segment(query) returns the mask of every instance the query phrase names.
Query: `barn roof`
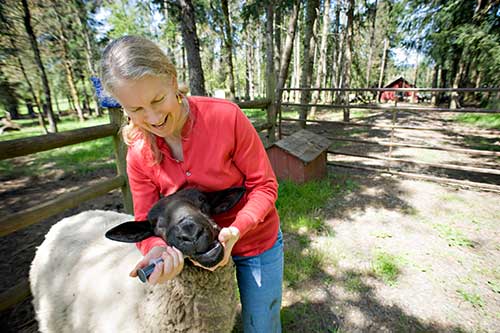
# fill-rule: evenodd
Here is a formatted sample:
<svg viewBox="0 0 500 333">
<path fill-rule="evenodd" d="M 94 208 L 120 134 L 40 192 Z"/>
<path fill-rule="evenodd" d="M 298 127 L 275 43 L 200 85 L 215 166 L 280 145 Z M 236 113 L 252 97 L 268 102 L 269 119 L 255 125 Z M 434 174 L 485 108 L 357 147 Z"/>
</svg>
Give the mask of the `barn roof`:
<svg viewBox="0 0 500 333">
<path fill-rule="evenodd" d="M 398 81 L 401 80 L 405 83 L 411 86 L 412 87 L 414 87 L 414 85 L 410 83 L 405 79 L 404 78 L 403 76 L 400 76 L 395 79 L 391 81 L 391 82 L 384 86 L 384 88 L 389 88 L 393 85 Z"/>
<path fill-rule="evenodd" d="M 284 150 L 294 156 L 305 162 L 311 162 L 330 146 L 331 142 L 329 139 L 319 135 L 303 129 L 293 134 L 274 143 L 274 145 Z"/>
</svg>

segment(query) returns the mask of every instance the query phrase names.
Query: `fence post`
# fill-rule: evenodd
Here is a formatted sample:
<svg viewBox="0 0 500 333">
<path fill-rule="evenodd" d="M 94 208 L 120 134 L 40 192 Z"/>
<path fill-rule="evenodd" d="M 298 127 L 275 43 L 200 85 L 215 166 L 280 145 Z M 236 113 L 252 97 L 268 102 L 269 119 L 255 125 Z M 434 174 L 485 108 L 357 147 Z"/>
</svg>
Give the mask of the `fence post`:
<svg viewBox="0 0 500 333">
<path fill-rule="evenodd" d="M 124 205 L 125 212 L 133 215 L 133 204 L 132 197 L 129 186 L 128 179 L 126 172 L 126 159 L 127 149 L 119 133 L 117 133 L 113 136 L 113 140 L 115 155 L 116 163 L 118 175 L 124 176 L 125 180 L 125 184 L 121 188 Z M 115 125 L 118 129 L 121 126 L 123 117 L 122 111 L 118 108 L 108 108 L 109 115 L 111 124 Z"/>
</svg>

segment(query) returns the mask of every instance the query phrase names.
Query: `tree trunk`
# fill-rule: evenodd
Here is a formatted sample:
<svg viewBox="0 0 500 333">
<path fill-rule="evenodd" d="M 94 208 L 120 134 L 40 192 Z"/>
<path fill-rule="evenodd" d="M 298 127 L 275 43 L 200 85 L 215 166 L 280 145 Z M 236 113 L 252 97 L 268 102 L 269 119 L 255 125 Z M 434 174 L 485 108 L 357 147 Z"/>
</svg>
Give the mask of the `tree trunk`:
<svg viewBox="0 0 500 333">
<path fill-rule="evenodd" d="M 300 48 L 302 44 L 300 43 L 301 39 L 300 36 L 302 35 L 298 32 L 300 25 L 297 25 L 296 29 L 295 38 L 292 42 L 296 45 L 293 48 L 294 56 L 293 67 L 292 80 L 291 87 L 296 88 L 300 87 L 300 66 L 301 62 L 300 55 Z M 293 95 L 293 102 L 298 103 L 300 102 L 300 92 L 296 90 L 291 92 Z"/>
<path fill-rule="evenodd" d="M 250 98 L 250 75 L 251 71 L 250 70 L 250 52 L 251 48 L 249 44 L 249 40 L 248 33 L 244 37 L 245 41 L 244 45 L 245 49 L 245 100 L 249 100 Z"/>
<path fill-rule="evenodd" d="M 289 68 L 293 46 L 294 40 L 296 40 L 297 23 L 300 9 L 300 0 L 295 0 L 290 17 L 286 39 L 283 51 L 281 58 L 281 63 L 277 85 L 277 89 L 278 93 L 276 97 L 277 104 L 281 103 L 281 97 L 282 89 L 285 85 L 288 76 Z"/>
<path fill-rule="evenodd" d="M 199 41 L 196 30 L 196 26 L 194 8 L 191 0 L 179 0 L 181 9 L 180 14 L 181 29 L 185 47 L 186 47 L 189 70 L 190 90 L 193 95 L 206 96 L 204 75 L 201 62 L 200 53 Z"/>
<path fill-rule="evenodd" d="M 382 88 L 383 86 L 384 78 L 385 74 L 386 60 L 388 48 L 388 39 L 386 36 L 384 39 L 384 45 L 381 62 L 380 67 L 379 79 L 378 84 L 378 88 Z M 378 91 L 377 96 L 377 102 L 380 102 L 381 91 Z"/>
<path fill-rule="evenodd" d="M 334 33 L 334 41 L 332 50 L 331 55 L 331 69 L 330 79 L 332 88 L 338 88 L 338 67 L 339 69 L 338 62 L 338 56 L 340 53 L 340 4 L 341 0 L 337 0 L 335 6 L 335 10 Z M 328 96 L 328 103 L 333 103 L 334 100 L 336 100 L 337 92 L 330 92 Z"/>
<path fill-rule="evenodd" d="M 248 85 L 249 96 L 251 100 L 255 99 L 254 73 L 254 67 L 255 62 L 254 55 L 254 43 L 255 41 L 252 32 L 248 33 L 247 47 L 248 65 L 247 69 L 248 71 L 248 75 L 247 79 Z"/>
<path fill-rule="evenodd" d="M 8 79 L 3 72 L 0 66 L 0 90 L 3 96 L 1 104 L 5 109 L 6 113 L 5 115 L 8 120 L 14 119 L 19 119 L 19 97 L 12 83 Z"/>
<path fill-rule="evenodd" d="M 314 31 L 314 27 L 317 16 L 317 12 L 319 9 L 319 0 L 307 0 L 305 28 L 303 46 L 304 54 L 300 88 L 309 88 L 311 87 L 314 57 L 315 44 Z M 301 128 L 305 128 L 307 116 L 308 107 L 302 107 L 299 113 L 300 124 Z M 301 94 L 300 104 L 308 104 L 310 101 L 310 91 L 302 90 Z"/>
<path fill-rule="evenodd" d="M 43 130 L 45 134 L 49 133 L 47 128 L 45 124 L 45 119 L 43 115 L 43 111 L 38 98 L 37 97 L 33 88 L 31 81 L 27 75 L 24 65 L 21 58 L 18 54 L 18 49 L 14 39 L 13 38 L 12 34 L 8 33 L 9 40 L 12 50 L 14 50 L 16 59 L 23 75 L 24 80 L 28 86 L 28 90 L 37 108 L 37 116 L 36 116 L 39 121 L 39 125 Z M 1 20 L 6 22 L 6 18 L 2 15 Z M 31 112 L 35 113 L 34 112 L 33 108 L 31 108 Z"/>
<path fill-rule="evenodd" d="M 23 11 L 24 13 L 23 18 L 24 26 L 29 37 L 30 42 L 31 46 L 40 75 L 42 82 L 45 98 L 45 102 L 48 108 L 46 109 L 49 122 L 49 132 L 53 133 L 57 133 L 57 126 L 52 108 L 51 94 L 47 76 L 45 70 L 41 57 L 39 48 L 38 43 L 31 24 L 31 15 L 27 1 L 28 0 L 22 0 Z"/>
<path fill-rule="evenodd" d="M 437 88 L 438 84 L 439 70 L 438 71 L 439 66 L 437 64 L 434 66 L 432 84 L 432 88 Z M 431 97 L 431 104 L 435 106 L 436 104 L 437 106 L 437 93 L 434 91 L 433 90 Z"/>
<path fill-rule="evenodd" d="M 87 23 L 87 11 L 84 4 L 82 0 L 76 0 L 77 9 L 77 13 L 75 15 L 77 19 L 76 21 L 81 31 L 84 38 L 84 48 L 88 71 L 92 77 L 97 77 L 97 72 L 94 63 L 94 49 L 92 46 L 90 35 Z M 92 94 L 94 105 L 94 109 L 98 118 L 102 116 L 102 110 L 96 93 Z"/>
<path fill-rule="evenodd" d="M 280 67 L 277 84 L 277 91 L 276 98 L 274 102 L 276 106 L 276 113 L 280 112 L 283 92 L 282 90 L 288 77 L 289 67 L 290 62 L 293 49 L 294 40 L 298 39 L 296 37 L 297 25 L 300 8 L 301 0 L 295 0 L 293 4 L 292 10 L 288 26 L 287 34 L 283 50 L 281 57 Z M 281 135 L 281 131 L 279 134 Z"/>
<path fill-rule="evenodd" d="M 224 41 L 226 52 L 229 70 L 229 90 L 230 92 L 229 99 L 233 100 L 235 97 L 235 83 L 233 63 L 232 49 L 233 49 L 231 26 L 230 18 L 229 14 L 228 1 L 226 0 L 222 0 L 221 2 L 224 19 Z"/>
<path fill-rule="evenodd" d="M 62 60 L 66 73 L 66 78 L 71 96 L 74 101 L 79 120 L 82 122 L 84 121 L 83 111 L 81 107 L 77 89 L 76 88 L 76 81 L 74 75 L 73 68 L 69 53 L 68 40 L 65 32 L 66 28 L 62 20 L 62 16 L 58 9 L 57 4 L 53 7 L 55 12 L 58 25 L 58 39 L 62 54 Z"/>
<path fill-rule="evenodd" d="M 279 73 L 281 65 L 281 56 L 282 52 L 281 48 L 281 28 L 282 20 L 281 9 L 279 5 L 274 8 L 275 9 L 274 36 L 274 64 L 275 82 L 277 82 L 279 78 Z"/>
<path fill-rule="evenodd" d="M 444 66 L 444 62 L 443 65 L 441 67 L 439 83 L 440 88 L 446 88 L 447 86 L 447 75 L 448 71 Z M 443 103 L 445 93 L 441 93 L 437 95 L 439 96 L 438 101 L 439 104 Z"/>
<path fill-rule="evenodd" d="M 182 82 L 185 84 L 187 84 L 187 75 L 186 77 L 187 69 L 186 50 L 185 46 L 183 44 L 181 47 L 181 57 L 180 61 L 181 65 L 181 70 L 182 68 L 181 74 Z"/>
<path fill-rule="evenodd" d="M 256 44 L 255 49 L 256 51 L 254 56 L 256 68 L 256 73 L 254 83 L 255 81 L 256 85 L 255 95 L 259 97 L 259 98 L 262 97 L 262 85 L 263 87 L 262 80 L 262 75 L 261 71 L 262 65 L 261 63 L 262 59 L 261 53 L 262 45 L 262 41 L 261 39 L 263 34 L 259 33 L 258 33 L 256 37 Z"/>
<path fill-rule="evenodd" d="M 336 81 L 337 83 L 335 87 L 342 88 L 343 84 L 343 71 L 345 67 L 345 39 L 346 33 L 340 30 L 341 11 L 340 7 L 343 0 L 338 0 L 338 7 L 336 15 L 338 15 L 338 34 L 337 32 L 338 40 L 338 44 L 339 42 L 337 53 L 337 62 Z M 338 91 L 335 97 L 335 100 L 338 104 L 339 97 L 342 95 Z"/>
<path fill-rule="evenodd" d="M 66 95 L 66 97 L 68 102 L 69 112 L 67 113 L 73 113 L 75 109 L 76 110 L 73 99 L 72 99 L 70 95 Z"/>
<path fill-rule="evenodd" d="M 322 83 L 326 74 L 326 68 L 327 46 L 327 38 L 329 29 L 330 15 L 329 17 L 330 7 L 330 0 L 325 0 L 324 3 L 323 18 L 322 29 L 322 33 L 320 46 L 319 53 L 319 61 L 317 74 L 316 76 L 315 87 L 322 87 Z M 320 95 L 319 91 L 313 92 L 312 104 L 316 104 L 318 101 Z M 316 110 L 316 106 L 312 106 L 310 115 L 314 120 Z"/>
<path fill-rule="evenodd" d="M 346 89 L 350 88 L 351 75 L 352 55 L 353 28 L 354 8 L 354 0 L 349 0 L 349 7 L 347 15 L 346 43 L 345 61 L 343 85 L 342 86 Z M 350 109 L 344 109 L 343 114 L 343 118 L 344 122 L 350 122 Z M 349 91 L 344 91 L 344 103 L 349 104 Z"/>
<path fill-rule="evenodd" d="M 90 101 L 86 85 L 85 84 L 85 79 L 83 75 L 80 76 L 80 81 L 82 85 L 83 94 L 84 98 L 84 110 L 86 110 L 88 112 L 89 116 L 92 116 L 92 110 L 90 107 Z"/>
<path fill-rule="evenodd" d="M 270 99 L 271 101 L 275 101 L 275 90 L 276 86 L 274 66 L 274 47 L 273 24 L 274 12 L 273 3 L 271 0 L 266 7 L 266 76 L 267 80 L 266 91 L 266 98 Z M 270 142 L 275 142 L 275 137 L 276 109 L 276 104 L 272 102 L 267 111 L 267 122 L 272 125 L 268 132 L 268 138 Z"/>
<path fill-rule="evenodd" d="M 460 84 L 461 78 L 465 70 L 465 63 L 464 59 L 465 59 L 467 54 L 466 53 L 465 49 L 464 49 L 458 60 L 458 69 L 457 69 L 453 83 L 453 88 L 459 88 Z M 451 94 L 450 104 L 449 108 L 451 109 L 455 109 L 460 108 L 459 96 L 458 92 L 454 91 Z"/>
<path fill-rule="evenodd" d="M 367 87 L 371 87 L 370 82 L 371 71 L 374 45 L 375 40 L 376 26 L 376 20 L 377 10 L 378 0 L 375 0 L 374 6 L 372 23 L 370 33 L 370 39 L 369 50 L 367 67 L 366 74 L 366 85 Z"/>
</svg>

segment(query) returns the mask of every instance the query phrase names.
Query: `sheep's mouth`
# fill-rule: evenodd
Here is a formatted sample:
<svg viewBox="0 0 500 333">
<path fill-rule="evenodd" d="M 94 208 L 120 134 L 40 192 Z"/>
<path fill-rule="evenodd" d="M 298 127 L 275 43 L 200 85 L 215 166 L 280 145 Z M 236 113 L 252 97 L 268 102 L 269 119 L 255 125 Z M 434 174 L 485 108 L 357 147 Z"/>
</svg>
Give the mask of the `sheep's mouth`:
<svg viewBox="0 0 500 333">
<path fill-rule="evenodd" d="M 190 258 L 194 261 L 205 267 L 210 268 L 216 266 L 223 259 L 224 253 L 224 248 L 219 241 L 214 241 L 208 250 L 202 253 L 197 253 L 193 254 Z"/>
</svg>

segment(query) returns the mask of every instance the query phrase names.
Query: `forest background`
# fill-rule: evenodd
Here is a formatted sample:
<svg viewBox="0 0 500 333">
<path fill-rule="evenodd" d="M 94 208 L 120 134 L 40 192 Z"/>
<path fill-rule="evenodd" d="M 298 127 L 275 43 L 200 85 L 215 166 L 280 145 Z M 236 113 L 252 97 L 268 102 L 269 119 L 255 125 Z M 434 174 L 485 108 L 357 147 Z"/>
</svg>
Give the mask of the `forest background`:
<svg viewBox="0 0 500 333">
<path fill-rule="evenodd" d="M 143 35 L 157 42 L 177 66 L 180 81 L 189 86 L 193 95 L 220 95 L 221 90 L 228 99 L 251 100 L 269 96 L 268 86 L 344 88 L 382 87 L 399 76 L 418 87 L 492 87 L 500 85 L 500 1 L 496 0 L 280 0 L 245 1 L 171 0 L 141 1 L 132 0 L 94 1 L 0 0 L 0 110 L 7 111 L 14 120 L 24 113 L 49 117 L 46 132 L 57 132 L 56 112 L 61 113 L 61 100 L 83 121 L 87 118 L 83 113 L 98 115 L 102 113 L 94 99 L 90 77 L 98 75 L 98 63 L 102 49 L 111 39 L 127 34 Z M 496 107 L 487 93 L 468 96 L 467 103 L 483 107 Z M 325 95 L 292 93 L 286 98 L 299 102 L 329 98 Z"/>
</svg>

